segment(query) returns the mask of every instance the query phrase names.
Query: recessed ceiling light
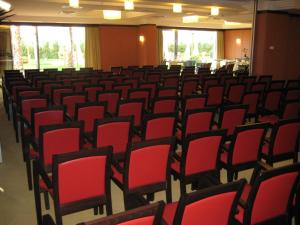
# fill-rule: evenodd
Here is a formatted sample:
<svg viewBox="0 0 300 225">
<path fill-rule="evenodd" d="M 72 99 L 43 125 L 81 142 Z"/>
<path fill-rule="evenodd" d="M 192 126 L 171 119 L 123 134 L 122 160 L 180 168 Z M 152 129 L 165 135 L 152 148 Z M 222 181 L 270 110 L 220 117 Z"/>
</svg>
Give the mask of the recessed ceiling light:
<svg viewBox="0 0 300 225">
<path fill-rule="evenodd" d="M 79 8 L 79 0 L 69 0 L 69 6 L 75 8 Z"/>
<path fill-rule="evenodd" d="M 211 15 L 214 16 L 218 16 L 219 14 L 219 7 L 211 7 Z"/>
<path fill-rule="evenodd" d="M 0 0 L 0 8 L 6 11 L 9 11 L 11 8 L 11 4 L 5 1 Z"/>
<path fill-rule="evenodd" d="M 182 17 L 182 22 L 185 23 L 197 23 L 199 19 L 199 16 L 195 15 L 191 15 L 193 16 L 186 16 Z"/>
<path fill-rule="evenodd" d="M 173 6 L 173 12 L 176 13 L 181 13 L 182 11 L 182 4 L 178 3 L 174 3 Z"/>
<path fill-rule="evenodd" d="M 121 19 L 121 11 L 115 10 L 103 10 L 103 15 L 104 19 L 110 20 L 114 20 Z"/>
<path fill-rule="evenodd" d="M 133 0 L 125 0 L 124 2 L 124 6 L 125 10 L 134 10 L 134 4 Z"/>
</svg>

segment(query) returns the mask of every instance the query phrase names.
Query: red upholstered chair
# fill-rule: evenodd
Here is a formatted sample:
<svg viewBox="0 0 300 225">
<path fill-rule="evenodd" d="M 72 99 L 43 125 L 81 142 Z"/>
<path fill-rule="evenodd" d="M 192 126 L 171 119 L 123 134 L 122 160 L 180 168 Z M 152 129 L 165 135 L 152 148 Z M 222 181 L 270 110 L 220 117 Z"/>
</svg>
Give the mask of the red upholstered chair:
<svg viewBox="0 0 300 225">
<path fill-rule="evenodd" d="M 246 85 L 244 84 L 230 84 L 228 87 L 228 91 L 226 97 L 226 102 L 230 103 L 231 104 L 240 104 L 244 95 L 246 91 Z"/>
<path fill-rule="evenodd" d="M 130 84 L 131 84 L 133 89 L 138 88 L 139 82 L 140 82 L 139 78 L 134 78 L 130 77 L 130 78 L 125 79 L 124 78 L 123 83 Z"/>
<path fill-rule="evenodd" d="M 83 121 L 84 127 L 84 134 L 88 136 L 91 136 L 94 130 L 94 126 L 95 120 L 100 119 L 104 119 L 102 118 L 106 117 L 107 107 L 106 103 L 89 102 L 87 103 L 77 103 L 75 106 L 74 120 L 77 121 Z"/>
<path fill-rule="evenodd" d="M 129 88 L 130 89 L 132 88 L 132 84 L 130 83 L 122 83 L 120 84 L 114 84 L 113 86 L 113 90 L 120 90 L 121 92 L 121 98 L 125 100 L 127 99 L 128 95 Z"/>
<path fill-rule="evenodd" d="M 51 97 L 51 91 L 53 87 L 61 87 L 63 86 L 63 82 L 57 81 L 49 81 L 51 82 L 47 82 L 43 83 L 41 88 L 43 93 L 44 94 L 50 97 Z"/>
<path fill-rule="evenodd" d="M 19 85 L 20 84 L 12 86 L 11 97 L 10 101 L 11 100 L 14 103 L 16 103 L 18 98 L 17 97 L 17 92 L 19 92 L 21 90 L 31 89 L 32 87 L 28 84 L 23 84 Z"/>
<path fill-rule="evenodd" d="M 26 164 L 27 175 L 29 190 L 33 189 L 32 188 L 31 164 L 31 160 L 38 157 L 38 149 L 37 149 L 39 141 L 39 131 L 41 126 L 51 125 L 56 124 L 60 124 L 64 123 L 65 119 L 65 106 L 50 106 L 52 107 L 33 108 L 31 111 L 31 125 L 27 133 L 24 128 L 23 133 L 24 133 L 23 142 L 22 148 L 23 148 L 24 159 Z M 34 147 L 30 148 L 30 143 Z"/>
<path fill-rule="evenodd" d="M 289 100 L 291 101 L 286 101 L 284 104 L 283 110 L 280 109 L 280 111 L 278 113 L 264 116 L 260 117 L 259 120 L 261 122 L 268 122 L 274 125 L 276 123 L 281 119 L 291 119 L 300 117 L 300 100 Z"/>
<path fill-rule="evenodd" d="M 51 91 L 51 100 L 54 105 L 60 105 L 62 104 L 61 99 L 61 95 L 64 93 L 73 93 L 74 91 L 73 87 L 71 86 L 66 86 L 62 87 L 53 87 Z"/>
<path fill-rule="evenodd" d="M 76 104 L 81 103 L 85 103 L 87 99 L 87 93 L 83 92 L 81 93 L 63 93 L 61 96 L 61 103 L 66 106 L 67 114 L 67 116 L 71 118 L 72 119 L 74 119 L 75 112 L 75 108 Z"/>
<path fill-rule="evenodd" d="M 189 225 L 194 224 L 201 225 L 199 224 L 214 225 L 232 225 L 234 221 L 234 216 L 236 212 L 236 208 L 244 186 L 246 184 L 245 180 L 241 180 L 236 182 L 225 184 L 220 185 L 208 188 L 184 195 L 181 196 L 178 202 L 171 203 L 166 205 L 164 209 L 163 216 L 164 224 L 171 225 Z"/>
<path fill-rule="evenodd" d="M 285 82 L 287 81 L 283 80 L 273 80 L 270 84 L 269 90 L 274 90 L 283 89 L 285 86 Z"/>
<path fill-rule="evenodd" d="M 246 121 L 246 118 L 248 109 L 248 105 L 232 105 L 228 106 L 225 106 L 221 107 L 220 113 L 220 117 L 218 123 L 218 128 L 221 129 L 227 129 L 227 137 L 231 137 L 233 134 L 237 126 L 244 125 Z"/>
<path fill-rule="evenodd" d="M 183 113 L 184 115 L 187 110 L 197 109 L 201 109 L 205 107 L 206 105 L 207 95 L 203 94 L 199 95 L 194 95 L 186 96 L 181 102 L 181 110 L 179 113 L 179 118 L 180 122 L 182 118 Z"/>
<path fill-rule="evenodd" d="M 298 160 L 299 139 L 300 129 L 300 118 L 294 118 L 296 119 L 279 120 L 273 127 L 271 135 L 270 140 L 266 140 L 266 142 L 262 150 L 262 157 L 267 160 L 267 164 L 273 165 L 273 163 L 285 160 L 291 159 L 295 162 L 299 161 Z"/>
<path fill-rule="evenodd" d="M 206 77 L 208 78 L 204 78 L 202 82 L 202 91 L 203 93 L 207 93 L 207 90 L 209 86 L 212 86 L 219 85 L 220 79 L 215 77 Z"/>
<path fill-rule="evenodd" d="M 230 77 L 226 78 L 225 77 L 224 83 L 225 89 L 225 93 L 226 97 L 228 95 L 229 87 L 234 84 L 238 84 L 238 80 L 239 81 L 237 77 L 232 77 L 230 74 Z"/>
<path fill-rule="evenodd" d="M 192 183 L 199 184 L 197 182 L 205 180 L 207 184 L 206 176 L 210 175 L 209 176 L 214 184 L 220 184 L 218 169 L 218 165 L 220 158 L 221 148 L 225 139 L 226 134 L 226 130 L 218 130 L 214 131 L 207 131 L 198 133 L 194 133 L 187 136 L 183 143 L 182 148 L 182 152 L 181 156 L 175 155 L 175 159 L 171 166 L 171 171 L 175 179 L 180 179 L 180 187 L 181 195 L 186 194 L 186 185 Z"/>
<path fill-rule="evenodd" d="M 158 83 L 156 82 L 144 82 L 146 83 L 141 83 L 139 84 L 139 88 L 145 89 L 143 88 L 151 89 L 150 98 L 153 99 L 155 97 L 157 90 Z"/>
<path fill-rule="evenodd" d="M 121 72 L 123 68 L 121 67 L 123 66 L 114 66 L 116 67 L 111 67 L 111 71 L 113 74 L 114 75 L 120 75 Z"/>
<path fill-rule="evenodd" d="M 209 86 L 207 90 L 207 96 L 208 94 L 206 105 L 209 106 L 214 106 L 218 107 L 222 105 L 223 103 L 224 93 L 225 89 L 224 86 L 220 85 L 215 85 L 217 86 Z"/>
<path fill-rule="evenodd" d="M 105 89 L 105 91 L 111 91 L 114 83 L 115 83 L 115 80 L 113 79 L 102 79 L 100 80 L 99 80 L 98 84 L 103 85 Z"/>
<path fill-rule="evenodd" d="M 107 118 L 100 120 L 96 120 L 94 127 L 93 138 L 92 143 L 93 141 L 93 147 L 98 148 L 108 146 L 113 146 L 113 151 L 114 159 L 121 161 L 124 161 L 125 157 L 125 153 L 129 146 L 132 135 L 133 117 L 117 117 L 115 118 Z"/>
<path fill-rule="evenodd" d="M 150 140 L 164 138 L 168 138 L 174 136 L 175 136 L 176 126 L 176 113 L 166 113 L 162 114 L 149 114 L 144 117 L 143 122 L 141 133 L 139 136 L 138 134 L 134 136 L 132 142 L 137 143 L 135 142 L 139 142 L 142 140 Z"/>
<path fill-rule="evenodd" d="M 177 88 L 159 88 L 157 91 L 156 97 L 177 97 Z"/>
<path fill-rule="evenodd" d="M 298 79 L 296 80 L 288 80 L 286 84 L 286 87 L 287 89 L 292 88 L 300 88 L 300 80 Z"/>
<path fill-rule="evenodd" d="M 100 102 L 106 102 L 107 104 L 107 111 L 112 115 L 116 115 L 117 111 L 117 107 L 119 102 L 121 98 L 121 91 L 119 90 L 113 90 L 111 91 L 97 92 L 97 101 Z"/>
<path fill-rule="evenodd" d="M 168 113 L 172 113 L 177 111 L 177 97 L 161 97 L 159 98 L 155 98 L 152 103 L 152 112 L 153 114 Z"/>
<path fill-rule="evenodd" d="M 162 82 L 162 86 L 165 88 L 174 88 L 178 89 L 179 85 L 180 77 L 178 76 L 164 76 Z"/>
<path fill-rule="evenodd" d="M 141 69 L 136 69 L 138 70 L 134 70 L 132 73 L 131 77 L 139 80 L 143 80 L 145 75 L 145 71 Z"/>
<path fill-rule="evenodd" d="M 147 82 L 151 82 L 160 83 L 161 79 L 161 73 L 159 72 L 155 72 L 147 74 L 145 78 Z"/>
<path fill-rule="evenodd" d="M 126 210 L 137 207 L 144 204 L 147 204 L 148 200 L 144 199 L 143 195 L 151 195 L 156 192 L 165 190 L 166 194 L 166 200 L 168 203 L 172 202 L 171 183 L 170 167 L 171 161 L 171 155 L 175 147 L 175 138 L 168 138 L 166 139 L 158 139 L 149 141 L 145 141 L 134 145 L 126 152 L 126 158 L 124 166 L 117 164 L 113 168 L 113 174 L 112 179 L 123 191 L 125 208 Z"/>
<path fill-rule="evenodd" d="M 240 126 L 236 127 L 232 139 L 230 143 L 224 146 L 224 151 L 221 155 L 220 167 L 227 169 L 227 176 L 228 182 L 232 182 L 234 175 L 237 180 L 238 172 L 244 170 L 256 167 L 257 162 L 261 157 L 262 148 L 265 136 L 270 124 L 264 123 L 258 123 L 260 124 L 255 124 Z"/>
<path fill-rule="evenodd" d="M 142 124 L 142 120 L 144 113 L 144 100 L 142 99 L 135 99 L 133 100 L 124 100 L 120 101 L 118 107 L 118 111 L 117 115 L 118 117 L 122 117 L 133 116 L 134 120 L 133 124 L 134 128 L 138 129 L 140 128 Z"/>
<path fill-rule="evenodd" d="M 198 88 L 199 79 L 197 78 L 198 79 L 193 79 L 183 80 L 182 83 L 181 92 L 181 96 L 183 97 L 194 94 L 197 92 Z"/>
<path fill-rule="evenodd" d="M 258 77 L 257 83 L 258 82 L 265 82 L 267 86 L 266 85 L 266 90 L 268 90 L 272 81 L 272 75 L 261 75 L 259 76 Z"/>
<path fill-rule="evenodd" d="M 135 209 L 130 210 L 110 216 L 83 223 L 77 224 L 80 225 L 109 225 L 107 224 L 114 225 L 160 225 L 163 211 L 165 203 L 162 201 L 148 205 L 139 207 Z"/>
<path fill-rule="evenodd" d="M 241 103 L 249 106 L 248 109 L 247 117 L 250 119 L 250 118 L 254 117 L 256 122 L 258 119 L 258 109 L 260 96 L 260 92 L 247 92 L 243 95 Z"/>
<path fill-rule="evenodd" d="M 144 99 L 144 100 L 145 105 L 144 103 L 145 110 L 148 110 L 150 102 L 150 99 L 151 89 L 145 88 L 136 88 L 138 89 L 133 89 L 129 90 L 128 95 L 128 99 Z"/>
<path fill-rule="evenodd" d="M 283 90 L 281 89 L 277 90 L 271 90 L 266 92 L 264 98 L 262 105 L 259 110 L 262 115 L 274 114 L 279 113 L 280 108 L 283 95 Z"/>
<path fill-rule="evenodd" d="M 74 91 L 77 92 L 83 92 L 84 86 L 89 85 L 91 84 L 90 80 L 84 79 L 86 80 L 75 80 L 71 82 L 71 84 L 74 88 Z"/>
<path fill-rule="evenodd" d="M 249 91 L 250 91 L 251 88 L 253 83 L 255 83 L 257 78 L 256 76 L 244 76 L 246 77 L 242 77 L 240 81 L 240 83 L 242 83 L 246 85 L 246 90 Z"/>
<path fill-rule="evenodd" d="M 258 167 L 254 170 L 250 184 L 246 185 L 242 194 L 238 208 L 238 214 L 235 215 L 236 224 L 250 225 L 267 224 L 289 224 L 290 210 L 291 209 L 296 186 L 299 181 L 300 166 L 299 163 L 288 166 L 274 169 L 262 165 L 262 169 Z"/>
<path fill-rule="evenodd" d="M 53 166 L 51 171 L 52 176 L 47 175 L 49 171 L 45 169 L 43 164 L 39 161 L 35 161 L 34 166 L 35 199 L 38 224 L 42 224 L 42 218 L 40 192 L 43 188 L 47 188 L 53 197 L 54 203 L 54 208 L 56 221 L 56 225 L 63 225 L 62 216 L 73 213 L 92 208 L 96 209 L 100 206 L 106 205 L 107 216 L 112 214 L 112 209 L 110 183 L 110 177 L 111 171 L 110 167 L 111 161 L 111 147 L 108 147 L 100 149 L 88 151 L 75 152 L 56 155 L 53 156 Z M 39 186 L 43 183 L 44 187 Z"/>
<path fill-rule="evenodd" d="M 84 85 L 83 87 L 83 91 L 87 93 L 87 101 L 92 102 L 96 102 L 97 100 L 97 92 L 101 92 L 102 91 L 103 93 L 104 89 L 104 85 L 95 84 L 92 84 L 88 85 Z"/>
<path fill-rule="evenodd" d="M 268 85 L 267 82 L 256 82 L 254 83 L 253 83 L 250 89 L 251 92 L 256 92 L 256 91 L 260 92 L 260 96 L 259 103 L 262 103 L 264 99 L 265 93 L 267 89 L 268 86 L 266 85 Z"/>
<path fill-rule="evenodd" d="M 290 88 L 286 89 L 285 94 L 285 99 L 286 101 L 291 100 L 299 100 L 300 98 L 300 89 L 299 87 L 297 88 Z"/>
<path fill-rule="evenodd" d="M 212 127 L 215 113 L 216 109 L 211 107 L 210 108 L 196 109 L 192 110 L 188 110 L 185 114 L 182 120 L 182 127 L 178 129 L 177 128 L 176 136 L 179 143 L 181 143 L 185 139 L 188 134 L 196 133 L 210 130 Z"/>
</svg>

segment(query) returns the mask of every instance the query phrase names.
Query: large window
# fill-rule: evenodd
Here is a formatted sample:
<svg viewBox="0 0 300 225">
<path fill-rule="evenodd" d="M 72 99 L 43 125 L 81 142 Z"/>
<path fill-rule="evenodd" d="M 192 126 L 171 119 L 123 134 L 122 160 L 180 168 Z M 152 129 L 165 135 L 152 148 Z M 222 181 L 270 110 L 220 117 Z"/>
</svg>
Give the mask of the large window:
<svg viewBox="0 0 300 225">
<path fill-rule="evenodd" d="M 193 65 L 197 63 L 203 63 L 214 62 L 217 57 L 217 31 L 208 31 L 186 30 L 177 30 L 163 30 L 163 46 L 164 58 L 166 62 L 170 62 L 174 61 L 186 64 Z"/>
<path fill-rule="evenodd" d="M 72 67 L 79 68 L 85 66 L 84 58 L 85 34 L 85 27 L 80 27 L 36 26 L 11 26 L 12 40 L 14 64 L 14 69 L 33 69 L 38 68 L 42 69 L 47 68 L 60 68 Z"/>
</svg>

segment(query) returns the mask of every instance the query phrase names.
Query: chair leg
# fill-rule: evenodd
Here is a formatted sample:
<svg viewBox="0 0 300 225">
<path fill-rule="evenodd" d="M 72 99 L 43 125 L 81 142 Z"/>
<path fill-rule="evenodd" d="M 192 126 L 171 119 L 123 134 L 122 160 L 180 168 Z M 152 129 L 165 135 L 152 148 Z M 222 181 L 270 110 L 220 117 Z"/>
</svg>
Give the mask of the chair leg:
<svg viewBox="0 0 300 225">
<path fill-rule="evenodd" d="M 234 175 L 234 171 L 230 170 L 232 169 L 227 169 L 227 180 L 228 182 L 232 182 L 233 180 Z"/>
<path fill-rule="evenodd" d="M 238 172 L 237 170 L 234 174 L 234 179 L 237 180 L 238 178 Z"/>
<path fill-rule="evenodd" d="M 98 215 L 98 206 L 93 208 L 94 214 L 94 215 Z M 99 210 L 100 212 L 100 207 Z"/>
<path fill-rule="evenodd" d="M 187 194 L 186 193 L 186 185 L 184 181 L 182 180 L 180 180 L 180 189 L 181 195 Z"/>
<path fill-rule="evenodd" d="M 42 225 L 42 216 L 41 201 L 40 194 L 39 179 L 38 168 L 36 164 L 36 162 L 34 162 L 33 178 L 34 180 L 34 191 L 35 205 L 36 209 L 37 225 Z"/>
<path fill-rule="evenodd" d="M 28 183 L 28 187 L 31 192 L 32 189 L 32 181 L 33 183 L 32 178 L 32 174 L 31 165 L 31 161 L 28 155 L 27 154 L 25 161 L 26 165 L 27 179 Z"/>
<path fill-rule="evenodd" d="M 50 194 L 46 191 L 43 192 L 44 197 L 45 209 L 48 210 L 50 209 L 49 195 Z"/>
<path fill-rule="evenodd" d="M 151 194 L 147 194 L 147 201 L 150 201 L 148 202 L 153 201 L 154 201 L 154 193 L 149 193 Z"/>
</svg>

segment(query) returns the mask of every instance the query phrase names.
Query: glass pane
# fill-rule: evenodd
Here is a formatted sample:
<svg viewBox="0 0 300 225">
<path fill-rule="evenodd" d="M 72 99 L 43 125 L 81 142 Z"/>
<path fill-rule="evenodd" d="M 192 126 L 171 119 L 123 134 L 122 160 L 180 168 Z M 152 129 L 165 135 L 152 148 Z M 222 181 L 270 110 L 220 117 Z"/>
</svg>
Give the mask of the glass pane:
<svg viewBox="0 0 300 225">
<path fill-rule="evenodd" d="M 14 69 L 36 69 L 38 68 L 38 64 L 36 34 L 36 27 L 32 26 L 11 26 L 11 35 L 13 55 L 13 61 Z"/>
<path fill-rule="evenodd" d="M 80 68 L 85 67 L 85 28 L 83 27 L 72 27 L 72 33 L 73 51 L 73 59 L 74 63 L 73 64 L 75 68 Z"/>
<path fill-rule="evenodd" d="M 174 61 L 175 57 L 175 30 L 163 30 L 163 56 L 164 60 L 168 62 L 170 61 Z"/>
</svg>

